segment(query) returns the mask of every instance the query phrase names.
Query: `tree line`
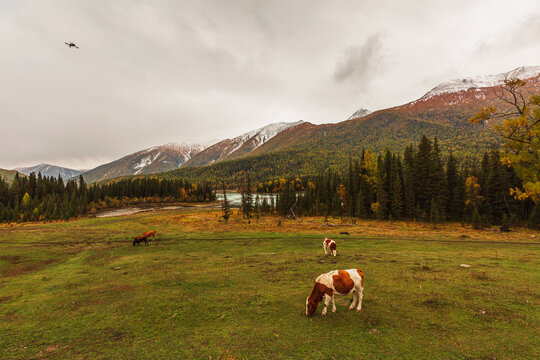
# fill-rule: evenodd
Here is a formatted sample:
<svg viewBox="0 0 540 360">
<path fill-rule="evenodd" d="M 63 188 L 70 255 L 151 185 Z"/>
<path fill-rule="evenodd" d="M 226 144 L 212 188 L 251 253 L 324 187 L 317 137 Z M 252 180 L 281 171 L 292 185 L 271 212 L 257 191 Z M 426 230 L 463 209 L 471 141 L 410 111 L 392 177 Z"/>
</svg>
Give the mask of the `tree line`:
<svg viewBox="0 0 540 360">
<path fill-rule="evenodd" d="M 82 177 L 65 181 L 61 177 L 55 178 L 33 173 L 26 177 L 22 177 L 17 174 L 10 185 L 0 177 L 0 222 L 53 220 L 66 219 L 93 213 L 100 209 L 120 207 L 129 204 L 165 202 L 206 202 L 216 199 L 209 182 L 196 184 L 180 179 L 170 180 L 144 177 L 146 178 L 127 179 L 102 185 L 94 184 L 88 186 Z"/>
<path fill-rule="evenodd" d="M 469 222 L 477 226 L 510 224 L 516 221 L 529 221 L 533 224 L 540 224 L 540 207 L 530 199 L 519 200 L 512 196 L 510 190 L 522 188 L 522 182 L 512 167 L 502 164 L 500 152 L 495 148 L 488 152 L 477 162 L 459 161 L 451 153 L 443 161 L 437 138 L 430 140 L 424 135 L 417 147 L 408 145 L 401 155 L 388 150 L 376 157 L 368 150 L 362 150 L 357 159 L 349 159 L 348 170 L 340 173 L 331 169 L 312 178 L 281 179 L 259 183 L 256 188 L 257 192 L 276 191 L 276 199 L 269 204 L 247 204 L 243 196 L 242 211 L 249 214 L 276 213 L 282 215 L 302 215 L 345 216 L 353 218 L 368 218 L 430 221 L 434 223 L 449 221 Z"/>
</svg>

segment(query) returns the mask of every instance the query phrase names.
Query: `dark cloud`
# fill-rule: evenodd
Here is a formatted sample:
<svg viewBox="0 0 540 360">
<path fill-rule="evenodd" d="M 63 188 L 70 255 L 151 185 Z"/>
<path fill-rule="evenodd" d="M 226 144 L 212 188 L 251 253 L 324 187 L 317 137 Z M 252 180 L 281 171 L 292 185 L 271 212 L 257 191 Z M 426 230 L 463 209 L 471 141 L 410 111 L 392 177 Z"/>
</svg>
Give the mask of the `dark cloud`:
<svg viewBox="0 0 540 360">
<path fill-rule="evenodd" d="M 383 58 L 382 53 L 383 46 L 380 34 L 374 34 L 366 39 L 362 45 L 358 46 L 352 46 L 345 50 L 335 68 L 334 75 L 334 79 L 339 82 L 349 81 L 366 84 L 372 79 L 377 76 Z"/>
</svg>

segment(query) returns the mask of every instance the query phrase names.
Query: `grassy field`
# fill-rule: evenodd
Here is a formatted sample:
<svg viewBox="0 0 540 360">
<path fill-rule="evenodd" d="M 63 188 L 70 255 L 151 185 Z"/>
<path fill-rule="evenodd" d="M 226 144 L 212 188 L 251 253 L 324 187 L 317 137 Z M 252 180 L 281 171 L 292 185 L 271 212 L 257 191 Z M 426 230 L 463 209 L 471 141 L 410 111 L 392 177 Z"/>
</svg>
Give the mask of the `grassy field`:
<svg viewBox="0 0 540 360">
<path fill-rule="evenodd" d="M 465 229 L 458 225 L 445 225 L 433 231 L 429 225 L 367 221 L 351 225 L 332 220 L 335 226 L 326 226 L 321 219 L 303 219 L 302 223 L 268 218 L 248 224 L 235 216 L 229 224 L 218 222 L 219 212 L 207 211 L 146 213 L 123 217 L 80 220 L 47 224 L 1 225 L 0 233 L 0 359 L 7 359 L 349 359 L 535 359 L 540 357 L 540 235 L 527 229 L 505 234 L 484 230 Z M 305 301 L 318 275 L 331 270 L 361 268 L 365 275 L 365 294 L 362 311 L 358 313 L 346 309 L 352 297 L 336 297 L 337 312 L 320 317 L 321 305 L 315 317 L 305 317 Z M 159 244 L 132 247 L 130 241 L 132 237 L 150 229 L 159 231 Z M 322 248 L 323 235 L 334 238 L 338 244 L 338 257 L 325 257 Z M 470 268 L 459 267 L 461 263 L 471 264 Z M 347 230 L 351 235 L 335 235 Z"/>
</svg>

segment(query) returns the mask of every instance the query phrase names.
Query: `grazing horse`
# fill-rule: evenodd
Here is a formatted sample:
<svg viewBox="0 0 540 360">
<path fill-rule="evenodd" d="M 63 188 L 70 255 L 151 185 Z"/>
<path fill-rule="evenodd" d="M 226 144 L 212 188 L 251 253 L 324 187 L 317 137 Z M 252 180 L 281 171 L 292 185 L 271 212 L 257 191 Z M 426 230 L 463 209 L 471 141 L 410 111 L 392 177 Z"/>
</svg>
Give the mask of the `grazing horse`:
<svg viewBox="0 0 540 360">
<path fill-rule="evenodd" d="M 147 236 L 138 236 L 134 238 L 133 242 L 133 246 L 140 245 L 140 243 L 144 242 L 147 246 L 148 244 Z"/>
<path fill-rule="evenodd" d="M 330 253 L 334 256 L 338 255 L 337 254 L 337 246 L 334 240 L 329 239 L 325 238 L 323 241 L 323 248 L 326 256 L 327 254 L 328 256 L 328 250 L 330 250 Z"/>
<path fill-rule="evenodd" d="M 148 232 L 144 232 L 142 236 L 148 237 L 152 237 L 153 240 L 157 239 L 156 238 L 156 231 L 146 231 Z"/>
<path fill-rule="evenodd" d="M 358 269 L 350 269 L 348 270 L 336 270 L 320 275 L 316 280 L 311 294 L 306 300 L 306 316 L 312 316 L 316 312 L 319 302 L 324 300 L 324 307 L 321 313 L 324 316 L 327 312 L 327 307 L 332 301 L 332 312 L 336 311 L 334 296 L 335 294 L 346 295 L 353 293 L 353 301 L 348 310 L 353 310 L 356 306 L 356 311 L 360 312 L 363 296 L 363 285 L 364 275 L 362 271 Z"/>
</svg>

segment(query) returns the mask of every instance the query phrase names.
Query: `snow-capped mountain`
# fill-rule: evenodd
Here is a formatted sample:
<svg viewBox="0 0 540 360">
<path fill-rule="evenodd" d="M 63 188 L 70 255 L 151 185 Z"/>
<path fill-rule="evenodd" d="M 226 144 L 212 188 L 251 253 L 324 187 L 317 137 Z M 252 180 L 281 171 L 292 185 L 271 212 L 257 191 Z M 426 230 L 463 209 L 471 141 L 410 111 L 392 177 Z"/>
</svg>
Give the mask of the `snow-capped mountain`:
<svg viewBox="0 0 540 360">
<path fill-rule="evenodd" d="M 373 112 L 367 109 L 361 108 L 351 115 L 347 120 L 350 120 L 360 118 L 371 114 Z"/>
<path fill-rule="evenodd" d="M 501 74 L 471 77 L 466 77 L 452 80 L 448 82 L 444 82 L 427 92 L 420 100 L 425 100 L 438 95 L 459 92 L 464 90 L 491 87 L 501 85 L 505 80 L 515 78 L 526 79 L 538 76 L 540 73 L 540 66 L 523 66 Z"/>
<path fill-rule="evenodd" d="M 97 167 L 84 173 L 83 176 L 87 182 L 94 182 L 113 178 L 121 176 L 157 173 L 176 169 L 204 149 L 204 146 L 196 144 L 185 144 L 171 143 L 165 145 L 152 147 L 126 156 L 112 162 Z"/>
<path fill-rule="evenodd" d="M 36 175 L 40 173 L 44 176 L 51 176 L 56 177 L 60 176 L 63 180 L 67 180 L 73 177 L 80 175 L 83 171 L 61 167 L 53 165 L 43 163 L 38 165 L 27 167 L 21 167 L 13 169 L 23 174 L 30 175 L 33 171 Z"/>
<path fill-rule="evenodd" d="M 298 126 L 305 123 L 301 120 L 296 122 L 284 122 L 274 123 L 246 133 L 232 139 L 226 139 L 215 144 L 200 152 L 183 166 L 200 166 L 224 160 L 232 159 L 246 155 L 258 148 L 279 134 L 287 130 Z"/>
<path fill-rule="evenodd" d="M 490 106 L 502 109 L 508 108 L 508 104 L 499 99 L 498 92 L 505 79 L 519 78 L 525 81 L 525 85 L 519 89 L 525 97 L 540 93 L 540 66 L 530 66 L 528 67 L 520 67 L 501 74 L 459 79 L 443 83 L 432 89 L 422 97 L 409 103 L 392 108 L 399 111 L 405 111 L 411 116 L 432 122 L 464 126 L 469 126 L 468 119 L 484 107 Z"/>
<path fill-rule="evenodd" d="M 500 139 L 489 127 L 471 124 L 468 120 L 486 106 L 495 106 L 504 111 L 505 104 L 498 96 L 498 86 L 506 78 L 520 77 L 527 82 L 520 89 L 524 97 L 540 93 L 540 67 L 523 67 L 502 74 L 448 82 L 437 87 L 429 93 L 429 98 L 417 99 L 406 104 L 376 111 L 370 115 L 361 110 L 353 115 L 351 119 L 337 123 L 315 125 L 306 122 L 283 131 L 242 157 L 236 156 L 250 141 L 245 141 L 259 130 L 217 144 L 202 152 L 168 176 L 180 178 L 195 176 L 199 178 L 236 179 L 243 176 L 242 172 L 251 172 L 253 180 L 262 181 L 274 178 L 296 176 L 312 176 L 333 166 L 346 166 L 346 159 L 360 156 L 362 149 L 369 149 L 375 154 L 383 152 L 387 148 L 400 153 L 408 145 L 418 143 L 423 134 L 432 139 L 437 136 L 440 149 L 445 153 L 451 152 L 458 156 L 469 158 L 479 158 L 495 144 L 500 144 Z M 188 165 L 197 166 L 205 164 L 197 169 L 186 169 Z M 211 162 L 220 160 L 228 161 L 215 164 Z M 244 142 L 239 148 L 235 141 Z"/>
</svg>

